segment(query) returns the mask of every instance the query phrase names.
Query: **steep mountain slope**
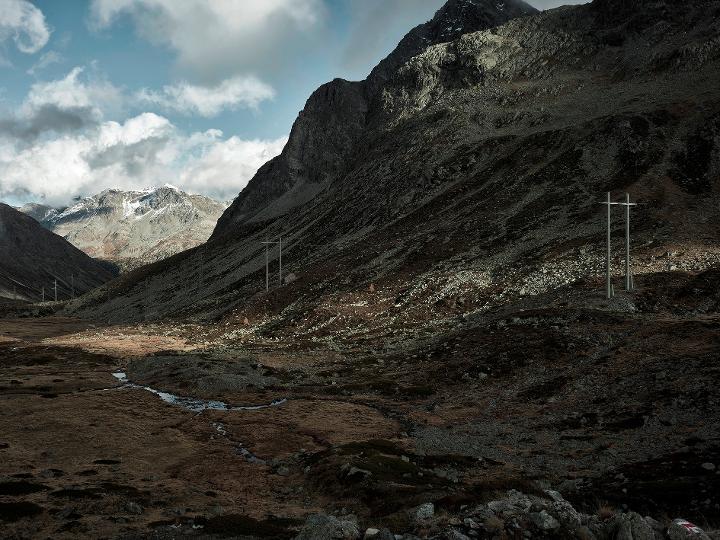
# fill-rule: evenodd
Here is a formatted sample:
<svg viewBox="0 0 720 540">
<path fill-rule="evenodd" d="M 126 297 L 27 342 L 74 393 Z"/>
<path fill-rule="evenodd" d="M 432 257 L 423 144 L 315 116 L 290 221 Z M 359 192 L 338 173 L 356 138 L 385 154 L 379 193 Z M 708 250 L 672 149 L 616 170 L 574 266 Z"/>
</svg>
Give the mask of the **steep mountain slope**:
<svg viewBox="0 0 720 540">
<path fill-rule="evenodd" d="M 467 28 L 450 41 L 429 45 L 412 58 L 386 63 L 387 74 L 361 84 L 337 81 L 320 89 L 309 100 L 282 155 L 265 166 L 224 215 L 208 244 L 127 277 L 115 289 L 110 303 L 88 298 L 82 313 L 119 320 L 150 318 L 165 315 L 218 317 L 229 312 L 267 325 L 267 331 L 326 336 L 339 329 L 349 334 L 403 332 L 477 311 L 579 280 L 602 275 L 604 218 L 597 203 L 607 190 L 626 191 L 643 203 L 633 215 L 636 274 L 674 268 L 699 270 L 720 262 L 719 178 L 720 88 L 720 1 L 685 2 L 596 0 L 592 3 L 516 18 L 490 29 Z M 264 295 L 264 239 L 284 237 L 283 268 L 299 277 L 291 286 Z M 466 5 L 482 13 L 502 3 L 481 0 L 448 3 L 432 24 L 449 28 L 453 21 L 441 19 L 451 6 Z M 620 261 L 622 220 L 616 215 L 617 265 Z M 381 87 L 370 101 L 364 93 L 373 80 Z"/>
<path fill-rule="evenodd" d="M 203 243 L 210 235 L 226 205 L 203 196 L 187 194 L 170 185 L 159 188 L 137 191 L 108 190 L 94 196 L 85 198 L 69 208 L 59 211 L 40 205 L 27 205 L 21 209 L 39 220 L 44 226 L 62 236 L 92 257 L 108 260 L 128 269 L 159 260 Z"/>
<path fill-rule="evenodd" d="M 69 298 L 73 293 L 82 294 L 108 281 L 114 277 L 108 266 L 92 259 L 63 239 L 42 227 L 37 221 L 5 204 L 0 203 L 0 290 L 0 297 L 20 300 L 39 301 L 42 297 L 42 290 L 44 286 L 46 300 L 54 299 L 54 285 L 57 278 L 58 300 Z"/>
<path fill-rule="evenodd" d="M 416 27 L 403 39 L 395 50 L 375 68 L 365 81 L 353 82 L 337 79 L 322 86 L 311 96 L 292 129 L 289 141 L 282 153 L 262 167 L 220 220 L 215 235 L 220 235 L 238 224 L 248 221 L 261 221 L 281 215 L 289 209 L 307 202 L 348 169 L 355 146 L 365 130 L 373 112 L 377 110 L 383 97 L 383 87 L 400 66 L 431 45 L 452 41 L 465 33 L 498 26 L 516 17 L 537 13 L 537 10 L 520 0 L 451 0 L 427 23 Z"/>
</svg>

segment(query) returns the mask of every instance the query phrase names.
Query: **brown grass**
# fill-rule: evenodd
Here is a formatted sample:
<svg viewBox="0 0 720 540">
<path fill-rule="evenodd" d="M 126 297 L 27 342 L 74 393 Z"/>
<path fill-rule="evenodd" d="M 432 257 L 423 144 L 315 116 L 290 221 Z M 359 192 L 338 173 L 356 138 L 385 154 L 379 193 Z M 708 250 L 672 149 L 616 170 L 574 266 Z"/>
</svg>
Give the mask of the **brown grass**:
<svg viewBox="0 0 720 540">
<path fill-rule="evenodd" d="M 614 508 L 608 504 L 604 503 L 599 506 L 596 512 L 596 514 L 601 521 L 607 521 L 611 519 L 615 516 L 616 512 Z"/>
</svg>

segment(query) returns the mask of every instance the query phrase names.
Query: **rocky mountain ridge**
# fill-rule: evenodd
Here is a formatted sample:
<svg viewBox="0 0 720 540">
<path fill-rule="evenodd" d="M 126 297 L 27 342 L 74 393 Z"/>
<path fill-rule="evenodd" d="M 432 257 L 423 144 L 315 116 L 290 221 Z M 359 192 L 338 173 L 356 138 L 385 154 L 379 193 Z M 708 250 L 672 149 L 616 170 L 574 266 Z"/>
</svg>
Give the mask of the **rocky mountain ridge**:
<svg viewBox="0 0 720 540">
<path fill-rule="evenodd" d="M 215 237 L 232 233 L 233 227 L 248 221 L 259 222 L 284 214 L 290 209 L 308 202 L 353 165 L 354 150 L 383 98 L 383 87 L 400 66 L 430 46 L 451 41 L 466 33 L 499 26 L 513 18 L 537 13 L 536 9 L 521 0 L 451 0 L 438 11 L 432 20 L 415 28 L 405 36 L 396 49 L 376 67 L 364 81 L 354 82 L 338 79 L 324 85 L 313 93 L 293 126 L 288 143 L 281 154 L 263 166 L 222 217 L 214 233 Z"/>
<path fill-rule="evenodd" d="M 597 202 L 607 191 L 626 192 L 643 203 L 633 214 L 635 273 L 672 269 L 701 270 L 719 262 L 718 195 L 717 133 L 720 129 L 720 98 L 716 84 L 720 54 L 718 27 L 720 5 L 717 1 L 649 2 L 620 21 L 608 16 L 615 4 L 599 0 L 591 4 L 520 16 L 496 27 L 463 34 L 453 41 L 431 45 L 402 65 L 382 86 L 381 100 L 369 109 L 356 83 L 336 82 L 318 89 L 299 118 L 283 156 L 265 165 L 220 221 L 209 243 L 142 274 L 155 285 L 128 280 L 125 299 L 90 308 L 119 317 L 118 304 L 129 306 L 126 317 L 148 317 L 138 298 L 146 298 L 157 314 L 216 316 L 237 310 L 268 320 L 293 304 L 313 332 L 313 322 L 373 284 L 396 301 L 396 312 L 387 312 L 379 319 L 357 319 L 360 326 L 411 325 L 457 312 L 452 306 L 471 312 L 580 280 L 602 275 L 604 226 Z M 284 237 L 283 267 L 300 278 L 290 292 L 274 293 L 269 299 L 256 295 L 264 289 L 264 249 L 260 241 Z M 621 218 L 613 223 L 615 268 L 621 268 Z M 307 127 L 325 120 L 326 130 Z M 206 274 L 207 284 L 199 285 L 197 275 Z M 625 27 L 636 18 L 643 23 Z M 165 299 L 154 303 L 153 293 Z"/>
<path fill-rule="evenodd" d="M 39 221 L 47 228 L 60 235 L 93 257 L 110 261 L 117 264 L 126 270 L 162 259 L 200 244 L 207 240 L 226 205 L 200 195 L 190 195 L 170 185 L 136 191 L 107 190 L 97 195 L 84 198 L 67 209 L 55 209 L 42 205 L 32 204 L 24 206 L 21 210 Z"/>
</svg>

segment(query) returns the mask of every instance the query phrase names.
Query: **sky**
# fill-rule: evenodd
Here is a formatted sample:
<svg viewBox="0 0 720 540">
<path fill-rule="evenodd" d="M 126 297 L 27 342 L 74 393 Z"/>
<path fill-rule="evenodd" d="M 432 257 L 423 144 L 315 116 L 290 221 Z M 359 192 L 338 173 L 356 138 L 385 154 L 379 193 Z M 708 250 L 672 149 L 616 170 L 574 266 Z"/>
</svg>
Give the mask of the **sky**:
<svg viewBox="0 0 720 540">
<path fill-rule="evenodd" d="M 429 20 L 444 0 L 0 0 L 0 200 L 14 205 L 35 201 L 59 207 L 106 189 L 139 189 L 167 184 L 222 200 L 232 200 L 265 162 L 281 152 L 295 118 L 314 89 L 335 77 L 361 81 L 412 27 Z M 529 0 L 536 8 L 545 9 L 585 0 Z"/>
</svg>

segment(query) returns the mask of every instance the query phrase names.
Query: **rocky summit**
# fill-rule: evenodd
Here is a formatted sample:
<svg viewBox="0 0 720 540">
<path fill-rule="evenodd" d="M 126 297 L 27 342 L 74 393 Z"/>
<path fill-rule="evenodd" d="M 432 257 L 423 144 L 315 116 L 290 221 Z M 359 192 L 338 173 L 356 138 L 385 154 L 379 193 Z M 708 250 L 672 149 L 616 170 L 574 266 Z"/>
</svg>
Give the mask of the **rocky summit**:
<svg viewBox="0 0 720 540">
<path fill-rule="evenodd" d="M 430 540 L 496 539 L 663 540 L 720 538 L 720 38 L 720 0 L 602 0 L 540 12 L 517 0 L 450 0 L 431 21 L 412 30 L 363 82 L 335 80 L 314 91 L 296 121 L 284 152 L 263 166 L 223 214 L 207 243 L 133 270 L 69 302 L 12 308 L 0 322 L 1 394 L 5 411 L 22 411 L 22 423 L 13 414 L 0 416 L 0 519 L 14 537 L 231 538 Z M 632 260 L 624 259 L 628 230 Z"/>
<path fill-rule="evenodd" d="M 207 240 L 226 205 L 204 196 L 188 194 L 170 185 L 138 191 L 107 190 L 94 196 L 81 199 L 73 206 L 59 210 L 44 205 L 30 204 L 23 206 L 20 210 L 38 220 L 43 226 L 60 235 L 92 257 L 112 262 L 126 270 L 160 260 L 174 254 L 197 246 Z"/>
</svg>

